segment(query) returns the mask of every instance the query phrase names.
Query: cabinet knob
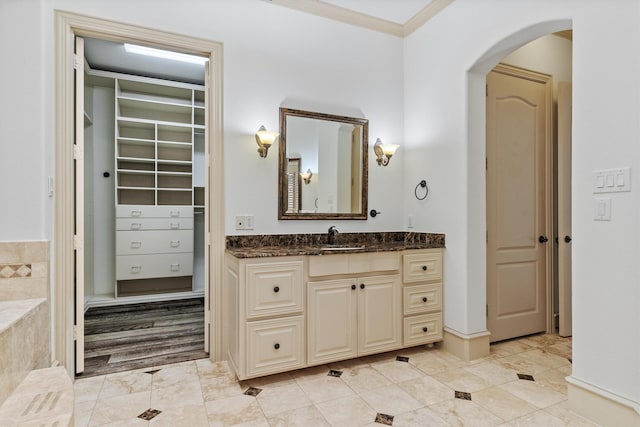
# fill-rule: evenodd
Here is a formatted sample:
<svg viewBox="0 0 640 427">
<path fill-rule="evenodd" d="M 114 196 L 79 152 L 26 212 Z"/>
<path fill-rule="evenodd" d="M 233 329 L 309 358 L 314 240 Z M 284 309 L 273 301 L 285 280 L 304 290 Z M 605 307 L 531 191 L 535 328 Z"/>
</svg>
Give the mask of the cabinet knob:
<svg viewBox="0 0 640 427">
<path fill-rule="evenodd" d="M 426 303 L 428 299 L 426 298 L 428 297 L 424 297 L 423 296 L 422 301 Z"/>
<path fill-rule="evenodd" d="M 422 330 L 423 332 L 427 332 L 428 330 L 428 328 L 427 327 L 423 327 Z"/>
<path fill-rule="evenodd" d="M 274 292 L 277 293 L 279 292 L 280 288 L 277 286 L 276 285 L 273 289 Z"/>
<path fill-rule="evenodd" d="M 354 284 L 352 284 L 351 287 L 352 290 L 355 290 L 356 289 L 356 285 Z"/>
<path fill-rule="evenodd" d="M 428 269 L 426 265 L 423 265 L 422 268 L 423 271 L 427 271 L 427 269 Z"/>
<path fill-rule="evenodd" d="M 274 349 L 278 350 L 280 348 L 280 344 L 279 343 L 275 343 L 277 344 L 274 344 Z"/>
<path fill-rule="evenodd" d="M 365 284 L 363 282 L 361 285 L 360 283 L 360 288 L 363 289 L 365 288 Z"/>
</svg>

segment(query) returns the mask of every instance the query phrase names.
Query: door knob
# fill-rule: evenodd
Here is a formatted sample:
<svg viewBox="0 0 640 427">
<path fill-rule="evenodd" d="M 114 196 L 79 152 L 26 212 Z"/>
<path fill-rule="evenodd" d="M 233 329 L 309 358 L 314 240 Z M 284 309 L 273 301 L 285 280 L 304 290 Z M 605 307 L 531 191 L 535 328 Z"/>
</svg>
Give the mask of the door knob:
<svg viewBox="0 0 640 427">
<path fill-rule="evenodd" d="M 567 235 L 567 236 L 564 237 L 564 239 L 565 243 L 568 243 L 572 241 L 572 238 L 571 237 Z"/>
<path fill-rule="evenodd" d="M 543 235 L 539 236 L 539 239 L 538 239 L 540 243 L 546 243 L 548 240 L 549 239 L 545 236 L 541 236 Z"/>
</svg>

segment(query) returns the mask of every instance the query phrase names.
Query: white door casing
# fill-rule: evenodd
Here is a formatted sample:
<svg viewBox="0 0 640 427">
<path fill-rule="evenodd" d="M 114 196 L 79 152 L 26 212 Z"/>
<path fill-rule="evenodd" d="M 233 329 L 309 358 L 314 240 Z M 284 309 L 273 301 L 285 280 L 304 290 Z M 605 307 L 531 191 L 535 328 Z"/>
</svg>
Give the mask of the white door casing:
<svg viewBox="0 0 640 427">
<path fill-rule="evenodd" d="M 75 80 L 75 139 L 73 149 L 73 155 L 75 166 L 75 228 L 74 239 L 75 261 L 75 322 L 73 330 L 73 334 L 75 341 L 75 373 L 78 374 L 84 371 L 84 297 L 85 275 L 84 232 L 85 225 L 84 198 L 84 113 L 85 109 L 84 102 L 84 39 L 76 36 L 75 41 L 74 70 Z"/>
<path fill-rule="evenodd" d="M 572 84 L 568 82 L 559 82 L 557 99 L 558 117 L 558 272 L 559 336 L 572 336 L 572 302 L 571 241 L 572 237 L 571 228 L 571 170 L 572 134 Z"/>
</svg>

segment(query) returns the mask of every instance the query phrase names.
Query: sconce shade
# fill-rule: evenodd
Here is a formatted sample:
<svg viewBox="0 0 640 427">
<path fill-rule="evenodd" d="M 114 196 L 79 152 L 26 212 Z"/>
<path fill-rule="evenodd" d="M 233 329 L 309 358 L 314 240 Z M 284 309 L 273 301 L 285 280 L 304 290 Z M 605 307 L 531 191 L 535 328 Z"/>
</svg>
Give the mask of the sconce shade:
<svg viewBox="0 0 640 427">
<path fill-rule="evenodd" d="M 388 165 L 390 159 L 396 151 L 399 146 L 398 144 L 383 144 L 379 137 L 377 139 L 373 147 L 376 158 L 378 165 L 384 166 Z"/>
<path fill-rule="evenodd" d="M 300 177 L 304 180 L 305 184 L 309 184 L 313 175 L 310 169 L 308 169 L 307 172 L 302 172 L 300 173 Z"/>
<path fill-rule="evenodd" d="M 262 125 L 258 130 L 255 135 L 256 141 L 259 147 L 258 150 L 260 157 L 266 158 L 269 147 L 274 144 L 276 140 L 279 136 L 279 132 L 269 131 Z"/>
</svg>

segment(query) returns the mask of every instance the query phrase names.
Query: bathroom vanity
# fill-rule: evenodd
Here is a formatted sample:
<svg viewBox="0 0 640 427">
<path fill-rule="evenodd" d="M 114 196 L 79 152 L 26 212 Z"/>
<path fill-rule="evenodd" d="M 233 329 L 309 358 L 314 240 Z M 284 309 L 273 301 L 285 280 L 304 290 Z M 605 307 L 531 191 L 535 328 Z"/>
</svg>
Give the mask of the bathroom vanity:
<svg viewBox="0 0 640 427">
<path fill-rule="evenodd" d="M 227 358 L 241 380 L 347 359 L 440 341 L 443 337 L 442 301 L 444 236 L 424 233 L 357 233 L 340 235 L 342 245 L 325 246 L 320 235 L 292 235 L 289 245 L 285 236 L 273 236 L 270 241 L 258 241 L 268 236 L 242 238 L 237 236 L 227 240 L 226 269 L 223 289 Z"/>
</svg>

